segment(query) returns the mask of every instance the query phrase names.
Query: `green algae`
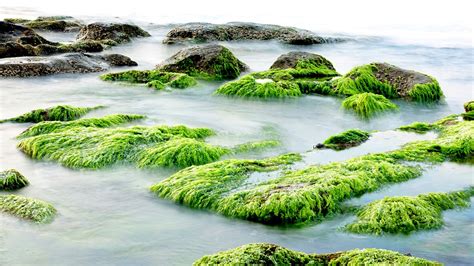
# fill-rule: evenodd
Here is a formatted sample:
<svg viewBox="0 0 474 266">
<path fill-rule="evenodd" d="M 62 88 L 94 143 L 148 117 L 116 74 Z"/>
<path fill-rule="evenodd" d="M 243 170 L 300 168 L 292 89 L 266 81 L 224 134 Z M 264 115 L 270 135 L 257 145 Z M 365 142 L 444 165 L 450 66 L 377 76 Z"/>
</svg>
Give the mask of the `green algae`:
<svg viewBox="0 0 474 266">
<path fill-rule="evenodd" d="M 340 252 L 324 254 L 309 254 L 288 249 L 274 244 L 262 243 L 254 243 L 241 246 L 230 250 L 218 252 L 216 254 L 204 256 L 196 261 L 192 265 L 288 265 L 382 265 L 441 265 L 440 263 L 402 254 L 397 252 L 388 250 L 371 248 L 367 249 L 357 249 Z"/>
<path fill-rule="evenodd" d="M 402 197 L 387 197 L 370 203 L 358 212 L 356 221 L 346 226 L 346 230 L 354 233 L 365 234 L 374 234 L 379 235 L 385 233 L 402 233 L 407 234 L 414 231 L 433 229 L 438 229 L 443 225 L 442 214 L 443 210 L 466 207 L 470 206 L 470 197 L 474 195 L 474 186 L 463 191 L 448 193 L 436 193 L 422 194 L 415 197 L 404 196 Z"/>
<path fill-rule="evenodd" d="M 414 123 L 404 126 L 399 127 L 398 129 L 402 131 L 413 132 L 422 134 L 423 133 L 434 130 L 437 128 L 435 125 L 429 123 L 421 122 L 414 122 Z"/>
<path fill-rule="evenodd" d="M 68 29 L 74 28 L 78 29 L 82 25 L 76 21 L 71 21 L 72 17 L 64 16 L 49 16 L 47 17 L 38 17 L 37 19 L 31 20 L 19 18 L 5 18 L 4 21 L 7 22 L 18 24 L 34 29 L 38 30 L 59 31 L 64 31 Z"/>
<path fill-rule="evenodd" d="M 252 75 L 248 75 L 236 81 L 229 82 L 218 88 L 215 94 L 225 95 L 232 96 L 249 97 L 268 98 L 277 98 L 292 97 L 301 96 L 301 92 L 296 84 L 292 82 L 288 81 L 274 81 L 270 79 L 255 79 Z"/>
<path fill-rule="evenodd" d="M 474 111 L 470 111 L 462 114 L 462 118 L 467 121 L 471 121 L 474 120 Z"/>
<path fill-rule="evenodd" d="M 24 177 L 21 173 L 14 169 L 11 169 L 0 172 L 0 190 L 14 190 L 19 189 L 25 187 L 29 184 L 29 182 L 26 177 Z"/>
<path fill-rule="evenodd" d="M 161 90 L 168 86 L 172 88 L 184 89 L 193 86 L 197 84 L 195 79 L 185 74 L 181 73 L 166 72 L 157 70 L 145 70 L 141 71 L 137 70 L 132 70 L 128 71 L 114 73 L 109 73 L 101 75 L 100 78 L 105 81 L 120 81 L 124 82 L 133 83 L 145 84 L 149 87 L 152 87 L 158 90 Z"/>
<path fill-rule="evenodd" d="M 342 106 L 346 109 L 354 111 L 358 115 L 363 118 L 369 118 L 376 115 L 387 111 L 394 110 L 398 110 L 398 106 L 393 103 L 382 95 L 371 93 L 358 93 L 360 94 L 355 94 L 347 98 L 342 102 Z"/>
<path fill-rule="evenodd" d="M 252 151 L 256 151 L 264 149 L 278 146 L 282 143 L 276 140 L 263 140 L 265 141 L 246 142 L 248 143 L 239 144 L 232 148 L 233 152 L 236 153 L 240 153 Z"/>
<path fill-rule="evenodd" d="M 467 112 L 474 111 L 474 101 L 468 101 L 470 102 L 466 102 L 464 105 L 464 109 L 466 113 Z"/>
<path fill-rule="evenodd" d="M 357 146 L 368 140 L 371 134 L 368 132 L 357 129 L 352 129 L 343 132 L 339 134 L 334 135 L 330 137 L 323 142 L 324 147 L 336 150 L 341 150 Z"/>
<path fill-rule="evenodd" d="M 96 109 L 103 108 L 103 106 L 89 107 L 77 107 L 66 105 L 59 105 L 50 108 L 44 109 L 37 109 L 17 117 L 3 120 L 0 121 L 0 123 L 11 121 L 11 122 L 24 123 L 36 123 L 44 121 L 69 121 L 78 119 L 89 112 Z"/>
<path fill-rule="evenodd" d="M 32 221 L 38 223 L 46 223 L 51 222 L 55 215 L 57 211 L 52 205 L 48 203 L 43 201 L 25 197 L 16 195 L 0 195 L 0 211 L 16 216 L 23 219 Z"/>
<path fill-rule="evenodd" d="M 205 208 L 227 216 L 270 224 L 291 224 L 319 220 L 337 213 L 341 211 L 341 203 L 346 200 L 378 189 L 387 184 L 403 182 L 421 176 L 422 168 L 418 163 L 438 163 L 448 160 L 468 160 L 474 156 L 474 123 L 467 121 L 458 121 L 454 123 L 451 116 L 436 122 L 440 126 L 438 139 L 412 142 L 405 145 L 401 148 L 390 152 L 369 154 L 341 162 L 311 166 L 304 169 L 282 172 L 275 179 L 252 185 L 239 190 L 253 172 L 262 170 L 254 165 L 264 165 L 269 161 L 263 160 L 226 160 L 201 166 L 183 169 L 151 187 L 151 191 L 158 196 L 195 208 Z"/>
</svg>

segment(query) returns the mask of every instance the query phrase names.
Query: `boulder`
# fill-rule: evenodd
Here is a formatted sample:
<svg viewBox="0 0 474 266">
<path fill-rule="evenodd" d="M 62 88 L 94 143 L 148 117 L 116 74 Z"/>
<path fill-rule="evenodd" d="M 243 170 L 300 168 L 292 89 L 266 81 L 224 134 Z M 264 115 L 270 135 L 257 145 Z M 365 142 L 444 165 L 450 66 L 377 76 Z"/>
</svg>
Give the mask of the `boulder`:
<svg viewBox="0 0 474 266">
<path fill-rule="evenodd" d="M 19 18 L 5 18 L 4 21 L 12 23 L 19 24 L 32 29 L 48 31 L 56 31 L 60 32 L 71 31 L 78 31 L 82 25 L 80 22 L 69 16 L 41 16 L 34 20 L 23 19 Z"/>
<path fill-rule="evenodd" d="M 130 42 L 131 38 L 140 37 L 147 37 L 151 35 L 139 27 L 134 25 L 127 24 L 107 23 L 93 23 L 84 26 L 81 28 L 79 33 L 76 38 L 77 40 L 82 41 L 89 40 L 106 42 L 110 44 L 115 43 L 123 43 Z"/>
<path fill-rule="evenodd" d="M 233 23 L 221 24 L 199 23 L 190 23 L 178 26 L 174 28 L 167 34 L 166 39 L 162 42 L 169 44 L 190 41 L 204 42 L 211 41 L 255 40 L 278 40 L 285 43 L 299 45 L 305 45 L 326 43 L 344 41 L 340 38 L 326 38 L 316 35 L 309 31 L 290 27 L 286 27 L 275 25 L 240 22 L 231 22 Z"/>
<path fill-rule="evenodd" d="M 324 66 L 329 69 L 336 70 L 335 69 L 331 62 L 322 56 L 321 55 L 305 52 L 301 52 L 297 51 L 295 52 L 290 52 L 286 54 L 280 55 L 277 59 L 272 65 L 269 69 L 281 69 L 296 68 L 299 62 L 304 61 L 308 62 L 313 62 L 317 66 Z"/>
<path fill-rule="evenodd" d="M 5 59 L 0 59 L 0 77 L 20 77 L 39 76 L 63 73 L 81 73 L 98 72 L 106 70 L 111 66 L 129 65 L 136 65 L 136 63 L 129 58 L 122 55 L 105 55 L 105 56 L 80 53 L 69 53 L 67 54 L 44 57 L 37 56 L 35 57 L 21 57 Z"/>
<path fill-rule="evenodd" d="M 35 46 L 41 44 L 55 44 L 47 40 L 39 35 L 33 30 L 29 28 L 11 23 L 2 21 L 0 21 L 0 43 L 13 42 L 23 44 L 27 44 Z"/>
<path fill-rule="evenodd" d="M 233 79 L 239 76 L 241 72 L 247 69 L 246 65 L 235 57 L 230 50 L 223 46 L 215 44 L 209 44 L 211 45 L 197 46 L 183 49 L 157 66 L 158 70 L 169 72 L 174 72 L 185 73 L 192 76 L 204 79 L 218 80 L 227 79 Z"/>
</svg>

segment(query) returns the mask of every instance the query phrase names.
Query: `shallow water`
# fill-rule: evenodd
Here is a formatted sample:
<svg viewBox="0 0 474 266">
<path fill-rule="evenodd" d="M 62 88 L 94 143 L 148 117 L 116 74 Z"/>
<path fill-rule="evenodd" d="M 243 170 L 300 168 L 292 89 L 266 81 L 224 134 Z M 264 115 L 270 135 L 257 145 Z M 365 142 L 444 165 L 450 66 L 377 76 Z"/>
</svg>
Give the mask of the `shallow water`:
<svg viewBox="0 0 474 266">
<path fill-rule="evenodd" d="M 173 174 L 174 169 L 139 170 L 127 165 L 120 165 L 97 171 L 67 169 L 53 162 L 31 160 L 17 150 L 15 137 L 30 125 L 5 123 L 0 125 L 0 169 L 16 168 L 31 180 L 31 185 L 17 193 L 51 202 L 60 213 L 50 225 L 36 225 L 5 215 L 0 215 L 0 264 L 47 264 L 188 265 L 201 256 L 252 242 L 270 242 L 305 252 L 331 252 L 355 248 L 373 247 L 391 249 L 455 265 L 468 264 L 474 260 L 473 231 L 474 208 L 444 212 L 445 226 L 440 230 L 404 235 L 376 237 L 348 234 L 338 229 L 354 219 L 352 215 L 337 216 L 324 222 L 302 226 L 276 227 L 222 217 L 213 213 L 188 208 L 154 197 L 148 190 L 149 186 Z M 270 42 L 222 42 L 254 71 L 267 69 L 280 54 L 294 50 L 301 50 L 318 53 L 332 61 L 339 72 L 344 73 L 354 66 L 375 61 L 384 61 L 430 74 L 438 79 L 446 95 L 444 104 L 428 106 L 398 101 L 400 112 L 387 114 L 368 121 L 360 120 L 340 109 L 341 99 L 321 96 L 307 96 L 295 99 L 263 101 L 211 96 L 220 83 L 201 81 L 197 87 L 184 90 L 158 91 L 140 86 L 109 83 L 98 80 L 98 73 L 79 75 L 68 74 L 37 78 L 0 80 L 0 118 L 12 117 L 33 109 L 63 104 L 82 106 L 105 105 L 109 107 L 89 113 L 89 118 L 114 113 L 137 113 L 149 116 L 142 124 L 183 124 L 195 127 L 211 127 L 219 133 L 208 141 L 223 145 L 232 145 L 258 139 L 280 139 L 282 147 L 265 152 L 239 156 L 257 158 L 287 152 L 305 152 L 305 163 L 295 166 L 343 160 L 371 152 L 392 150 L 409 141 L 432 138 L 434 134 L 419 135 L 391 130 L 414 121 L 434 121 L 447 115 L 462 112 L 462 103 L 472 99 L 473 73 L 472 48 L 438 48 L 416 45 L 402 45 L 383 38 L 363 38 L 348 43 L 308 46 L 293 46 Z M 422 177 L 400 184 L 392 185 L 348 202 L 352 204 L 363 204 L 390 195 L 412 195 L 435 191 L 453 191 L 473 184 L 472 166 L 453 163 L 445 163 L 426 170 Z M 148 25 L 143 25 L 154 36 L 107 50 L 127 55 L 139 63 L 138 69 L 149 69 L 184 46 L 162 46 L 161 41 L 168 28 Z M 379 131 L 364 145 L 345 151 L 311 151 L 312 147 L 329 136 L 351 128 Z M 46 37 L 62 41 L 68 41 L 73 35 L 60 36 L 47 33 Z M 254 176 L 249 182 L 260 182 L 273 176 Z"/>
</svg>

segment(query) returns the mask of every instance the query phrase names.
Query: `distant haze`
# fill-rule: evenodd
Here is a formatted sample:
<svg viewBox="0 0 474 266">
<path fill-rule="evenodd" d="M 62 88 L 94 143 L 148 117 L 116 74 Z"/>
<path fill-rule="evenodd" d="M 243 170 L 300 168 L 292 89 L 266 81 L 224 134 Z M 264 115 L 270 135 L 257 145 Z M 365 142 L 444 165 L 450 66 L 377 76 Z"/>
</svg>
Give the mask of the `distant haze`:
<svg viewBox="0 0 474 266">
<path fill-rule="evenodd" d="M 139 0 L 128 1 L 94 0 L 65 1 L 49 0 L 36 1 L 31 0 L 8 0 L 0 2 L 0 18 L 15 16 L 58 15 L 68 15 L 93 18 L 100 17 L 118 17 L 139 22 L 153 22 L 159 24 L 176 23 L 201 21 L 219 23 L 234 21 L 249 21 L 294 26 L 324 33 L 339 33 L 388 36 L 405 43 L 429 45 L 444 47 L 472 47 L 473 41 L 473 34 L 472 1 L 437 1 L 398 0 L 394 1 L 372 0 L 344 1 L 340 0 L 321 1 L 309 0 L 296 1 L 280 0 L 269 1 L 247 0 L 232 1 L 202 0 L 181 0 L 161 1 Z"/>
</svg>

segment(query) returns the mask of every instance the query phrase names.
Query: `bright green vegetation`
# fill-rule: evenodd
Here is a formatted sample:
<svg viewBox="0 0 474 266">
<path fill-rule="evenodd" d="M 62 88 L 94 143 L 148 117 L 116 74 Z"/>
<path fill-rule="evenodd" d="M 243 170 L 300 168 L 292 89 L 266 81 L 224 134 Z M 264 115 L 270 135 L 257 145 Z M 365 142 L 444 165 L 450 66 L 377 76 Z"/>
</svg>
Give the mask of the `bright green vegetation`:
<svg viewBox="0 0 474 266">
<path fill-rule="evenodd" d="M 205 256 L 194 262 L 194 265 L 275 265 L 421 265 L 442 265 L 438 263 L 415 257 L 405 255 L 392 251 L 380 249 L 365 249 L 361 250 L 357 249 L 343 252 L 339 252 L 327 254 L 309 254 L 288 249 L 277 245 L 265 243 L 246 244 L 245 245 L 229 250 L 216 253 L 216 254 Z"/>
<path fill-rule="evenodd" d="M 434 130 L 437 128 L 435 125 L 423 122 L 415 122 L 409 125 L 399 127 L 398 129 L 404 131 L 420 133 L 425 133 L 429 131 Z"/>
<path fill-rule="evenodd" d="M 474 111 L 468 111 L 470 112 L 463 113 L 462 116 L 464 120 L 469 121 L 470 121 L 474 120 Z"/>
<path fill-rule="evenodd" d="M 464 108 L 466 112 L 474 111 L 474 101 L 470 101 L 468 103 L 467 101 L 464 105 Z"/>
<path fill-rule="evenodd" d="M 45 109 L 37 109 L 17 117 L 3 120 L 0 121 L 0 123 L 9 121 L 13 122 L 24 123 L 36 123 L 44 121 L 68 121 L 75 120 L 86 114 L 91 111 L 96 109 L 103 108 L 103 106 L 89 107 L 75 107 L 67 105 L 60 105 Z"/>
<path fill-rule="evenodd" d="M 28 185 L 30 183 L 29 182 L 26 177 L 25 177 L 15 169 L 11 169 L 0 172 L 0 190 L 14 190 L 22 188 Z"/>
<path fill-rule="evenodd" d="M 195 208 L 205 208 L 224 215 L 269 224 L 291 224 L 319 220 L 341 211 L 341 203 L 346 200 L 376 190 L 385 185 L 407 181 L 420 176 L 423 168 L 415 162 L 439 163 L 448 160 L 469 160 L 474 155 L 474 123 L 467 121 L 453 122 L 453 116 L 439 121 L 450 121 L 449 123 L 441 122 L 438 139 L 412 142 L 392 152 L 370 154 L 340 162 L 311 166 L 304 169 L 283 172 L 273 179 L 255 184 L 245 184 L 252 172 L 275 170 L 264 167 L 279 157 L 262 160 L 229 160 L 183 169 L 151 187 L 152 191 L 158 196 Z M 285 164 L 293 162 L 295 157 L 291 156 L 292 160 L 285 160 Z"/>
<path fill-rule="evenodd" d="M 182 89 L 190 87 L 196 85 L 197 83 L 195 79 L 185 74 L 179 73 L 165 72 L 157 70 L 146 70 L 142 71 L 136 70 L 127 71 L 115 73 L 109 73 L 101 75 L 100 78 L 105 81 L 121 81 L 131 83 L 140 83 L 145 84 L 149 87 L 152 87 L 158 90 L 161 90 L 168 86 L 168 87 Z"/>
<path fill-rule="evenodd" d="M 233 95 L 243 97 L 268 98 L 279 98 L 300 96 L 307 91 L 300 88 L 300 84 L 306 84 L 310 79 L 322 80 L 339 75 L 335 70 L 329 68 L 325 65 L 318 62 L 313 62 L 313 60 L 300 60 L 294 68 L 280 69 L 275 69 L 252 73 L 245 76 L 238 80 L 226 83 L 217 90 L 214 94 L 227 95 Z"/>
<path fill-rule="evenodd" d="M 331 136 L 323 142 L 324 147 L 336 150 L 341 150 L 357 146 L 361 144 L 369 139 L 370 133 L 368 132 L 357 129 L 351 129 L 336 135 Z"/>
<path fill-rule="evenodd" d="M 357 221 L 346 226 L 347 231 L 356 233 L 369 234 L 396 233 L 409 233 L 414 231 L 440 228 L 443 224 L 442 215 L 442 210 L 452 209 L 459 207 L 468 207 L 470 204 L 470 197 L 474 195 L 474 186 L 463 191 L 448 193 L 436 193 L 422 194 L 415 197 L 404 196 L 400 197 L 386 197 L 380 200 L 375 201 L 362 208 L 357 215 Z"/>
<path fill-rule="evenodd" d="M 363 118 L 369 118 L 380 113 L 391 110 L 396 110 L 398 109 L 397 105 L 396 105 L 382 95 L 371 93 L 360 93 L 351 96 L 347 98 L 342 102 L 342 106 L 346 109 L 354 111 L 358 115 Z"/>
<path fill-rule="evenodd" d="M 205 128 L 190 128 L 183 126 L 137 126 L 125 128 L 114 126 L 144 118 L 139 115 L 111 115 L 106 117 L 83 119 L 67 122 L 43 122 L 29 128 L 19 136 L 21 140 L 18 146 L 24 153 L 35 159 L 41 159 L 57 161 L 63 165 L 72 168 L 80 168 L 99 169 L 117 163 L 132 163 L 141 168 L 148 167 L 185 167 L 204 164 L 218 160 L 223 155 L 262 149 L 268 147 L 276 146 L 275 141 L 264 141 L 245 143 L 232 148 L 216 146 L 205 143 L 203 139 L 214 134 L 212 130 Z"/>
<path fill-rule="evenodd" d="M 15 195 L 0 195 L 0 211 L 28 220 L 38 223 L 48 223 L 53 219 L 56 214 L 56 209 L 50 204 L 46 202 L 21 196 Z"/>
</svg>

